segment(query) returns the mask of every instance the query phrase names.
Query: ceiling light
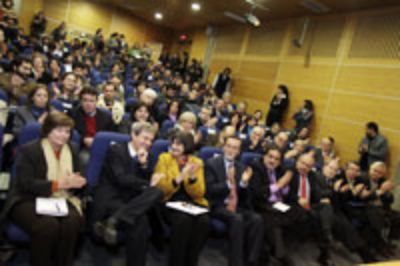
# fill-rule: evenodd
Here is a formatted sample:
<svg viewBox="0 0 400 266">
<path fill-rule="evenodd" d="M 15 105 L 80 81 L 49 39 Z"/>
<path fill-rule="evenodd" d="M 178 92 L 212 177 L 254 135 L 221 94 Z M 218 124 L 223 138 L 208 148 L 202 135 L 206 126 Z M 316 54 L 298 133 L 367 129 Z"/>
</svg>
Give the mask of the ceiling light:
<svg viewBox="0 0 400 266">
<path fill-rule="evenodd" d="M 199 3 L 195 2 L 191 4 L 191 9 L 194 11 L 199 11 L 201 9 L 201 5 Z"/>
<path fill-rule="evenodd" d="M 162 20 L 163 18 L 163 17 L 162 13 L 158 12 L 157 11 L 154 15 L 154 18 L 157 20 Z"/>
</svg>

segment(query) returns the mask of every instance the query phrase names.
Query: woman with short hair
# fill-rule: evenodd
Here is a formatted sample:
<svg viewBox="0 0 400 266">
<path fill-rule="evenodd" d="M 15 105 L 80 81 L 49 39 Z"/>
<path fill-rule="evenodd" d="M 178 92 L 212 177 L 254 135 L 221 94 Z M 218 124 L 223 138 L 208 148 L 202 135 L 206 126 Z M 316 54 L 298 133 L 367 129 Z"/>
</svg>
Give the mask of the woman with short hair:
<svg viewBox="0 0 400 266">
<path fill-rule="evenodd" d="M 154 172 L 158 174 L 163 174 L 164 176 L 157 185 L 165 193 L 164 201 L 179 201 L 208 208 L 208 202 L 205 196 L 204 164 L 199 158 L 193 155 L 195 145 L 193 135 L 189 133 L 179 132 L 172 137 L 170 151 L 160 155 Z M 171 266 L 196 266 L 198 263 L 198 258 L 207 238 L 209 229 L 209 218 L 208 214 L 194 215 L 165 207 L 163 212 L 172 229 L 169 264 Z"/>
<path fill-rule="evenodd" d="M 10 193 L 5 209 L 5 213 L 10 215 L 12 221 L 20 227 L 30 236 L 31 242 L 30 249 L 32 266 L 73 266 L 75 248 L 83 220 L 81 202 L 77 193 L 86 183 L 86 179 L 77 172 L 79 164 L 77 147 L 69 143 L 71 131 L 74 126 L 73 120 L 63 113 L 54 112 L 49 114 L 44 121 L 41 131 L 41 138 L 23 146 L 16 162 L 16 182 Z M 36 201 L 38 197 L 65 199 L 68 207 L 68 214 L 58 217 L 51 215 L 43 215 L 37 213 Z"/>
</svg>

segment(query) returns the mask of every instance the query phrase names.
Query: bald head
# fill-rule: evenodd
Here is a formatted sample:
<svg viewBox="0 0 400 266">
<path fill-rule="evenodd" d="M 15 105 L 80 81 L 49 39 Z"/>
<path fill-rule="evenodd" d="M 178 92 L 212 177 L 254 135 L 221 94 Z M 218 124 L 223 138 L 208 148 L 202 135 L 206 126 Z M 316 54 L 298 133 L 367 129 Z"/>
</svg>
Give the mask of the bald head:
<svg viewBox="0 0 400 266">
<path fill-rule="evenodd" d="M 307 175 L 312 169 L 314 167 L 315 161 L 314 156 L 313 158 L 312 154 L 302 154 L 297 161 L 296 166 L 296 168 L 300 174 L 302 174 Z"/>
</svg>

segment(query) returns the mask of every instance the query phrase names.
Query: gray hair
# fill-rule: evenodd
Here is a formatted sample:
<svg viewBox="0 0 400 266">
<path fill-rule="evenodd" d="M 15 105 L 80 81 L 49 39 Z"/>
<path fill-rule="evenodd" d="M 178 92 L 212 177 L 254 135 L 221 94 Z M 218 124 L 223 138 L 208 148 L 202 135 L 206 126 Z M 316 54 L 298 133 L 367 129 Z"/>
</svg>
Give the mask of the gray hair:
<svg viewBox="0 0 400 266">
<path fill-rule="evenodd" d="M 136 123 L 132 123 L 131 129 L 131 133 L 138 135 L 144 131 L 153 133 L 154 135 L 157 133 L 157 129 L 153 125 L 148 122 L 134 122 Z"/>
<path fill-rule="evenodd" d="M 156 97 L 157 99 L 157 95 L 156 91 L 150 88 L 148 88 L 143 91 L 143 95 L 145 95 L 155 99 Z"/>
</svg>

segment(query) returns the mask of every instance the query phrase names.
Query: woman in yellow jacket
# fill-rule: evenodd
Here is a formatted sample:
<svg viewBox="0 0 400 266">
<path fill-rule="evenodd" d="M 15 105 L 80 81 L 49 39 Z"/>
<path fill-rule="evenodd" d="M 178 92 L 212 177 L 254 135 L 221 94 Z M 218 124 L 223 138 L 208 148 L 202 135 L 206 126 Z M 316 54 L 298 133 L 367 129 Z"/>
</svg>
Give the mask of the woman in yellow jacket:
<svg viewBox="0 0 400 266">
<path fill-rule="evenodd" d="M 189 133 L 179 132 L 172 137 L 170 151 L 166 153 L 161 154 L 155 169 L 155 173 L 165 175 L 159 182 L 157 186 L 163 190 L 165 196 L 164 201 L 182 201 L 208 208 L 208 201 L 204 198 L 205 192 L 204 165 L 199 158 L 192 155 L 195 145 L 193 136 Z M 172 230 L 169 263 L 170 266 L 197 266 L 199 255 L 204 245 L 208 235 L 209 227 L 209 218 L 208 214 L 194 215 L 165 207 L 163 213 L 167 221 L 171 226 Z"/>
</svg>

